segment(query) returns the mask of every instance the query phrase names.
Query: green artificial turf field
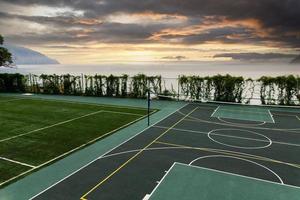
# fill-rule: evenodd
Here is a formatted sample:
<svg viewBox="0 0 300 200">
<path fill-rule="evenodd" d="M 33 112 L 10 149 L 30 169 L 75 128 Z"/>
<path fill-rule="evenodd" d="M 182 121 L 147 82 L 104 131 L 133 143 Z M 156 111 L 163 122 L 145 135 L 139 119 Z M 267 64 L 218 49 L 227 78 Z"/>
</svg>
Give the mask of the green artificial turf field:
<svg viewBox="0 0 300 200">
<path fill-rule="evenodd" d="M 0 186 L 5 184 L 23 174 L 27 174 L 32 171 L 48 164 L 55 160 L 59 159 L 80 148 L 86 145 L 102 138 L 146 116 L 147 110 L 139 108 L 87 104 L 71 102 L 24 98 L 2 97 L 0 96 Z"/>
</svg>

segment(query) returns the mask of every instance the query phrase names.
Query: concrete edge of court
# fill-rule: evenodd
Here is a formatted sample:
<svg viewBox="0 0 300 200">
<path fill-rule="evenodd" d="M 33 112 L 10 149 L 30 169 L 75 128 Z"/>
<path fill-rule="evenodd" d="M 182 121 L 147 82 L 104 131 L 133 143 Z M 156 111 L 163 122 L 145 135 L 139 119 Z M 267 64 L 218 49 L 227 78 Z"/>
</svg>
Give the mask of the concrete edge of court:
<svg viewBox="0 0 300 200">
<path fill-rule="evenodd" d="M 52 164 L 41 169 L 7 186 L 0 190 L 0 198 L 6 200 L 25 200 L 29 199 L 57 182 L 100 156 L 140 132 L 147 128 L 147 119 L 143 119 L 123 129 L 118 131 L 110 136 L 94 143 L 80 150 L 73 153 L 62 159 L 57 161 Z M 146 108 L 147 104 L 146 100 L 138 99 L 119 98 L 97 97 L 67 96 L 57 95 L 35 95 L 23 98 L 36 98 L 56 100 L 72 101 L 84 103 L 107 104 L 119 106 L 130 106 Z M 152 102 L 152 107 L 161 110 L 155 113 L 151 116 L 151 124 L 155 123 L 159 121 L 184 105 L 184 102 L 168 101 L 156 101 L 158 100 Z M 24 97 L 20 94 L 0 94 L 5 96 Z"/>
</svg>

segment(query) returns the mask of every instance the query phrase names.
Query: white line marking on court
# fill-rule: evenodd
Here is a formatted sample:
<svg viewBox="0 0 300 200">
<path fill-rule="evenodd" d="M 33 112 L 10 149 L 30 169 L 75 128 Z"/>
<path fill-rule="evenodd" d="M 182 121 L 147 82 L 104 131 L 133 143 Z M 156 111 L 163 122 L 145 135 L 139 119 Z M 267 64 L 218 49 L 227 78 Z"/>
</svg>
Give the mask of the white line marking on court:
<svg viewBox="0 0 300 200">
<path fill-rule="evenodd" d="M 67 120 L 57 123 L 37 129 L 21 134 L 20 134 L 10 137 L 3 139 L 0 140 L 0 142 L 9 141 L 9 140 L 17 138 L 23 136 L 28 135 L 32 133 L 36 132 L 50 128 L 64 124 L 80 119 L 86 117 L 97 114 L 101 112 L 103 112 L 103 110 L 99 110 L 99 111 L 94 112 L 81 116 Z"/>
<path fill-rule="evenodd" d="M 278 185 L 289 187 L 293 188 L 300 189 L 300 187 L 298 186 L 291 185 L 278 183 L 279 182 L 274 182 L 262 179 L 246 176 L 232 173 L 219 170 L 209 168 L 201 167 L 193 165 L 189 165 L 184 163 L 175 162 L 176 164 L 192 167 L 206 170 L 210 171 L 219 172 L 217 173 L 227 174 L 229 175 L 241 177 L 254 180 L 262 182 L 265 182 Z"/>
<path fill-rule="evenodd" d="M 250 124 L 236 123 L 230 122 L 225 120 L 220 117 L 217 117 L 220 121 L 226 123 L 235 125 L 246 126 L 260 126 L 266 124 L 266 122 L 265 121 L 257 124 Z M 230 119 L 232 119 L 231 117 Z"/>
<path fill-rule="evenodd" d="M 250 176 L 246 176 L 232 173 L 219 170 L 207 168 L 205 167 L 201 167 L 193 165 L 190 165 L 183 163 L 176 162 L 176 164 L 192 167 L 206 170 L 220 173 L 225 174 L 231 175 L 233 176 L 237 176 L 245 178 L 254 180 L 262 182 L 270 183 L 272 184 L 284 186 L 293 188 L 300 189 L 300 187 L 292 185 L 284 184 L 283 184 L 276 182 L 266 180 L 252 177 Z"/>
<path fill-rule="evenodd" d="M 207 133 L 208 138 L 214 142 L 215 142 L 222 145 L 235 148 L 246 149 L 261 149 L 270 147 L 272 144 L 272 140 L 266 136 L 262 134 L 252 131 L 248 130 L 236 129 L 214 129 Z M 218 131 L 225 131 L 223 130 L 228 131 L 236 131 L 248 132 L 262 137 L 267 139 L 268 140 L 268 144 L 263 146 L 250 147 L 246 147 L 234 145 L 230 145 L 219 141 L 213 138 L 212 135 L 216 135 L 212 133 Z"/>
<path fill-rule="evenodd" d="M 239 103 L 233 102 L 217 101 L 207 101 L 207 104 L 217 104 L 238 105 L 248 107 L 246 106 L 254 107 L 273 108 L 273 107 L 278 108 L 289 108 L 296 109 L 300 108 L 300 106 L 295 106 L 279 105 L 265 105 L 267 104 L 263 105 L 262 104 L 260 105 L 252 105 Z"/>
<path fill-rule="evenodd" d="M 192 120 L 186 119 L 183 120 L 188 121 L 196 121 L 205 123 L 214 124 L 222 125 L 227 126 L 237 127 L 244 128 L 246 127 L 243 126 L 230 124 L 229 124 L 213 121 L 204 120 L 196 117 L 190 116 L 187 117 L 191 119 Z M 281 131 L 286 132 L 299 134 L 299 132 L 300 128 L 288 129 L 269 128 L 263 127 L 249 127 L 251 126 L 247 127 L 246 128 L 256 129 L 264 130 L 268 130 Z M 184 115 L 185 115 L 185 114 L 179 111 L 177 111 L 179 114 Z"/>
<path fill-rule="evenodd" d="M 233 156 L 223 155 L 207 155 L 209 156 L 205 156 L 199 157 L 195 159 L 189 163 L 190 166 L 195 162 L 202 159 L 211 158 L 221 157 L 222 159 L 222 157 L 227 158 L 231 158 L 235 159 L 240 160 L 254 164 L 263 168 L 267 170 L 277 177 L 281 184 L 285 184 L 284 183 L 282 179 L 279 175 L 269 168 L 265 166 L 254 161 L 252 161 L 248 159 L 241 158 Z M 192 165 L 195 166 L 197 165 Z"/>
<path fill-rule="evenodd" d="M 173 168 L 174 167 L 176 163 L 174 162 L 167 172 L 167 173 L 164 174 L 164 175 L 159 182 L 158 186 L 157 184 L 156 186 L 150 194 L 149 197 L 150 200 L 150 198 L 153 194 L 158 188 L 163 181 Z"/>
<path fill-rule="evenodd" d="M 262 114 L 266 114 L 266 112 L 261 112 L 251 111 L 243 110 L 233 109 L 235 108 L 231 109 L 225 108 L 221 108 L 222 111 L 234 112 L 245 113 Z"/>
<path fill-rule="evenodd" d="M 245 153 L 233 151 L 221 149 L 204 148 L 198 147 L 192 147 L 179 144 L 166 143 L 164 142 L 157 141 L 156 143 L 165 145 L 169 146 L 184 147 L 187 149 L 191 149 L 196 150 L 210 152 L 222 154 L 226 154 L 233 155 L 246 158 L 258 160 L 270 162 L 274 162 L 273 163 L 286 165 L 300 169 L 300 165 L 277 160 L 266 157 L 259 156 L 252 154 Z"/>
<path fill-rule="evenodd" d="M 268 111 L 269 115 L 270 115 L 273 122 L 274 124 L 275 122 L 275 121 L 271 112 L 270 111 L 269 109 Z"/>
<path fill-rule="evenodd" d="M 288 187 L 299 189 L 300 189 L 300 187 L 295 186 L 286 184 L 282 184 L 277 182 L 274 182 L 262 179 L 251 177 L 246 176 L 232 173 L 218 170 L 207 168 L 191 165 L 186 164 L 184 163 L 174 162 L 168 171 L 168 174 L 176 164 L 194 168 L 198 168 L 199 169 L 211 171 L 215 172 L 229 175 L 234 176 L 236 176 L 244 178 L 258 181 L 262 182 L 266 182 L 267 183 L 279 185 L 283 186 Z M 156 190 L 157 190 L 158 186 L 156 186 L 149 196 L 149 200 L 150 198 Z M 160 183 L 166 178 L 166 174 L 160 181 Z"/>
<path fill-rule="evenodd" d="M 269 142 L 269 140 L 254 139 L 254 138 L 243 137 L 227 135 L 215 133 L 214 135 L 225 137 L 232 138 L 248 140 L 256 141 L 261 142 Z M 173 130 L 188 132 L 193 133 L 199 133 L 207 135 L 208 133 L 209 132 L 204 132 L 191 130 L 185 129 L 173 128 Z M 300 147 L 300 144 L 291 143 L 275 141 L 276 140 L 272 140 L 272 143 L 277 144 L 283 145 L 294 146 Z M 168 129 L 168 127 L 160 126 L 153 126 L 157 128 Z"/>
<path fill-rule="evenodd" d="M 146 116 L 142 116 L 144 117 L 141 117 L 120 127 L 111 131 L 92 140 L 73 149 L 58 156 L 36 167 L 36 168 L 40 168 L 48 164 L 53 162 L 53 161 L 57 160 L 74 152 L 94 142 L 115 132 L 140 120 Z M 34 169 L 30 169 L 30 170 L 24 172 L 3 182 L 0 183 L 0 186 L 24 175 L 32 171 Z"/>
<path fill-rule="evenodd" d="M 25 166 L 32 168 L 36 168 L 37 167 L 26 163 L 21 162 L 11 159 L 3 157 L 0 157 L 1 160 L 3 160 L 17 164 Z"/>
<path fill-rule="evenodd" d="M 215 117 L 213 115 L 215 114 L 220 107 L 221 106 L 218 106 L 211 115 L 210 117 Z"/>
<path fill-rule="evenodd" d="M 109 150 L 100 156 L 94 159 L 81 167 L 63 178 L 46 188 L 40 192 L 29 199 L 30 200 L 31 200 L 48 190 L 66 179 L 80 171 L 88 166 L 99 159 L 125 143 L 129 141 L 142 133 L 156 124 L 157 124 L 170 116 L 175 113 L 179 110 L 187 106 L 189 104 L 187 103 L 175 111 L 169 114 L 158 121 L 152 125 L 147 127 L 131 137 L 121 143 L 113 148 Z M 1 183 L 0 185 L 1 187 Z"/>
</svg>

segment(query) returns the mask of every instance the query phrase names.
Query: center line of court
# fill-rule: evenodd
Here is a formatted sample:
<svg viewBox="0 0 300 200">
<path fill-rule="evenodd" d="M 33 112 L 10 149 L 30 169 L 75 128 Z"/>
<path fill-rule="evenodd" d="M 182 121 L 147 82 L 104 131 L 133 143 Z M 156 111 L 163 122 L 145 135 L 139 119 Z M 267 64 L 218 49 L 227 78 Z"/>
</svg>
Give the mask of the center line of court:
<svg viewBox="0 0 300 200">
<path fill-rule="evenodd" d="M 181 122 L 187 117 L 191 114 L 196 110 L 199 108 L 197 107 L 195 108 L 174 124 L 161 134 L 146 146 L 129 159 L 125 162 L 109 175 L 104 179 L 96 185 L 81 197 L 80 200 L 87 200 L 87 196 L 102 185 L 105 182 L 110 179 L 110 178 L 124 167 L 138 156 L 143 152 L 150 146 L 153 144 L 167 133 L 173 128 Z"/>
<path fill-rule="evenodd" d="M 75 120 L 83 118 L 89 116 L 97 114 L 101 112 L 103 112 L 103 110 L 101 110 L 91 113 L 78 117 L 74 118 L 64 121 L 51 125 L 41 128 L 37 129 L 21 134 L 10 137 L 0 140 L 0 142 L 8 141 L 22 136 L 31 134 L 32 133 L 47 129 L 53 127 L 64 124 L 71 122 Z"/>
<path fill-rule="evenodd" d="M 237 136 L 227 135 L 218 133 L 214 133 L 213 135 L 225 137 L 229 138 L 233 138 L 245 140 L 248 140 L 262 142 L 269 142 L 268 140 L 258 139 L 245 137 Z M 173 128 L 173 130 L 181 131 L 185 132 L 194 133 L 198 133 L 206 135 L 210 132 L 206 132 L 191 130 L 185 129 Z M 284 145 L 295 146 L 300 147 L 300 144 L 293 143 L 283 142 L 272 140 L 272 143 L 281 144 L 279 145 Z M 167 129 L 169 127 L 159 126 L 152 126 L 154 127 L 163 129 Z"/>
</svg>

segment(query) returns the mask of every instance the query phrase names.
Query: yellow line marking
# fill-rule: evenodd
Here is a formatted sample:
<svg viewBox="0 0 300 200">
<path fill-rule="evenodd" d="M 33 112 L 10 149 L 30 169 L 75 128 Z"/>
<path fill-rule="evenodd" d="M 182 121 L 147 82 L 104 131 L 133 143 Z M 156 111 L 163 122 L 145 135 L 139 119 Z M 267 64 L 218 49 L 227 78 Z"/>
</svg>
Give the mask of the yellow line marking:
<svg viewBox="0 0 300 200">
<path fill-rule="evenodd" d="M 179 147 L 187 148 L 195 150 L 210 152 L 216 153 L 220 153 L 233 156 L 237 156 L 245 158 L 259 160 L 268 162 L 272 162 L 282 164 L 288 165 L 300 169 L 300 164 L 289 163 L 276 160 L 260 156 L 253 155 L 239 152 L 234 152 L 225 150 L 206 148 L 194 147 L 178 144 L 171 143 L 165 142 L 157 141 L 154 143 L 160 144 L 172 146 Z"/>
<path fill-rule="evenodd" d="M 125 162 L 120 166 L 104 179 L 83 195 L 80 199 L 81 200 L 87 200 L 87 196 L 102 185 L 105 182 L 109 179 L 124 167 L 138 156 L 146 149 L 153 144 L 159 139 L 167 133 L 173 128 L 181 122 L 192 113 L 199 108 L 197 107 L 194 109 L 178 121 L 161 134 L 146 146 L 138 152 L 132 157 Z"/>
</svg>

